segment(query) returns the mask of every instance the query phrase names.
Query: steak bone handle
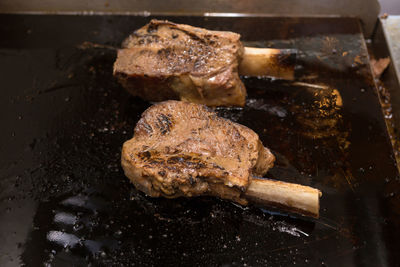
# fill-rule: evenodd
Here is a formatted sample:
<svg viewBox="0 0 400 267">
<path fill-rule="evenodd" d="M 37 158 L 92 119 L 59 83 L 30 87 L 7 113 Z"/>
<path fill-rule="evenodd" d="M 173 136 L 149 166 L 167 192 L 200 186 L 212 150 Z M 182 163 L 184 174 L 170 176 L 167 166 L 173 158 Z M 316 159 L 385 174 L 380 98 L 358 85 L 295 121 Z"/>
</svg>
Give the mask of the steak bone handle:
<svg viewBox="0 0 400 267">
<path fill-rule="evenodd" d="M 322 195 L 321 191 L 311 187 L 262 178 L 254 177 L 251 182 L 245 193 L 245 197 L 251 202 L 265 206 L 270 206 L 302 215 L 317 218 L 319 217 L 319 199 Z"/>
<path fill-rule="evenodd" d="M 263 48 L 245 47 L 244 54 L 242 59 L 239 65 L 239 74 L 246 76 L 264 76 L 287 80 L 293 80 L 295 76 L 296 50 L 292 49 L 285 49 Z"/>
</svg>

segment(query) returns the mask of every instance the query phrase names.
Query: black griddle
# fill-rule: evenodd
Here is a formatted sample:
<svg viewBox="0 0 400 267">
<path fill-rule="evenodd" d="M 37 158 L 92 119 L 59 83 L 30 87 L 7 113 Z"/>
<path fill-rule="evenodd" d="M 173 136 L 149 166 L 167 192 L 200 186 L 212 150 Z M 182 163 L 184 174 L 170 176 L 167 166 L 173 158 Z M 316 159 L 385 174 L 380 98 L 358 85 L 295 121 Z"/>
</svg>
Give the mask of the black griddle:
<svg viewBox="0 0 400 267">
<path fill-rule="evenodd" d="M 330 266 L 397 266 L 400 262 L 400 180 L 368 61 L 368 55 L 358 20 L 349 18 L 199 17 L 156 17 L 216 30 L 230 30 L 240 33 L 246 45 L 297 49 L 296 81 L 291 82 L 262 78 L 242 77 L 249 92 L 246 108 L 217 108 L 218 114 L 252 128 L 277 157 L 276 164 L 267 177 L 318 187 L 323 193 L 320 220 L 301 218 L 255 207 L 244 208 L 222 200 L 205 197 L 190 199 L 152 199 L 137 191 L 124 175 L 120 165 L 121 144 L 132 136 L 134 127 L 142 112 L 152 104 L 127 94 L 112 76 L 112 66 L 116 56 L 115 50 L 126 36 L 149 21 L 151 17 L 106 15 L 83 16 L 67 15 L 0 15 L 0 116 L 3 127 L 0 132 L 0 265 L 53 266 L 132 266 L 287 266 L 291 265 Z M 334 88 L 341 94 L 343 105 L 338 108 L 333 92 Z"/>
</svg>

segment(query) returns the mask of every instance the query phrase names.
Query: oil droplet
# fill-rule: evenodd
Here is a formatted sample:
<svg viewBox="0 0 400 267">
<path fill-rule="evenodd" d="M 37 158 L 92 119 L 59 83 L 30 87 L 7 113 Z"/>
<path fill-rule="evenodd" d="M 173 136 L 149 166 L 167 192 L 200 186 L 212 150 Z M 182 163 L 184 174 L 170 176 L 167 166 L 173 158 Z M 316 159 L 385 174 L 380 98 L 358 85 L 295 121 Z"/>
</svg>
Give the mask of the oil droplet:
<svg viewBox="0 0 400 267">
<path fill-rule="evenodd" d="M 122 231 L 120 230 L 118 230 L 114 233 L 118 236 L 120 236 L 122 233 Z"/>
</svg>

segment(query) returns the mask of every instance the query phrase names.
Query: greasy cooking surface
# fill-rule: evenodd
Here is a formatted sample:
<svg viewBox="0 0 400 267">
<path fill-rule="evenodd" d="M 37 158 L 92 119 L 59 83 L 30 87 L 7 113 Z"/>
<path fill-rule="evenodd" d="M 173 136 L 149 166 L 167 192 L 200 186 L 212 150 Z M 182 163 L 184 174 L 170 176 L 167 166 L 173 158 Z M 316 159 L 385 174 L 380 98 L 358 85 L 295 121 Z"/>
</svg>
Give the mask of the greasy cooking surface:
<svg viewBox="0 0 400 267">
<path fill-rule="evenodd" d="M 0 15 L 0 82 L 1 86 L 0 113 L 2 124 L 0 147 L 0 213 L 0 264 L 21 262 L 31 266 L 47 262 L 60 265 L 114 264 L 159 265 L 263 265 L 320 264 L 345 266 L 358 265 L 380 266 L 399 262 L 400 236 L 399 178 L 376 94 L 371 79 L 366 52 L 356 20 L 344 19 L 205 18 L 176 17 L 170 20 L 213 29 L 237 31 L 249 44 L 275 47 L 298 48 L 297 84 L 253 78 L 243 79 L 249 94 L 245 108 L 218 108 L 218 114 L 247 126 L 258 133 L 264 145 L 271 148 L 278 160 L 267 176 L 318 187 L 324 193 L 321 202 L 321 217 L 318 221 L 300 220 L 253 208 L 243 209 L 230 203 L 210 198 L 166 200 L 148 198 L 137 192 L 124 176 L 119 164 L 121 144 L 131 137 L 134 126 L 140 115 L 150 104 L 128 95 L 112 77 L 112 67 L 116 54 L 114 50 L 80 46 L 85 41 L 117 47 L 131 31 L 147 23 L 150 18 L 118 16 L 22 16 Z"/>
</svg>

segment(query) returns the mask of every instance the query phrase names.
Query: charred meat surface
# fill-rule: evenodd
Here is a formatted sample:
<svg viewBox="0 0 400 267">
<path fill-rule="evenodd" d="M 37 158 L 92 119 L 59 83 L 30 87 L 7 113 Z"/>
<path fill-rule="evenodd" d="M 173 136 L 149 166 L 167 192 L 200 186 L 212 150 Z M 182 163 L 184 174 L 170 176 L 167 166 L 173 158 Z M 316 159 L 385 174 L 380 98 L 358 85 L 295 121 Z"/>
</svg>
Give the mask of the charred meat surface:
<svg viewBox="0 0 400 267">
<path fill-rule="evenodd" d="M 171 99 L 176 99 L 211 106 L 241 106 L 245 105 L 246 90 L 238 75 L 238 67 L 244 52 L 244 48 L 240 41 L 240 35 L 232 32 L 220 31 L 213 31 L 181 24 L 177 24 L 167 21 L 151 20 L 151 22 L 136 31 L 123 42 L 123 48 L 118 51 L 117 59 L 114 65 L 114 74 L 122 85 L 132 94 L 150 101 L 161 101 Z"/>
<path fill-rule="evenodd" d="M 163 196 L 169 198 L 184 196 L 189 197 L 204 195 L 216 196 L 243 204 L 247 204 L 247 199 L 242 196 L 248 188 L 253 176 L 262 176 L 272 167 L 275 157 L 260 141 L 258 135 L 249 128 L 219 117 L 205 106 L 192 103 L 171 100 L 154 105 L 145 111 L 134 129 L 134 137 L 124 143 L 122 151 L 122 166 L 126 175 L 138 189 L 153 197 Z"/>
</svg>

